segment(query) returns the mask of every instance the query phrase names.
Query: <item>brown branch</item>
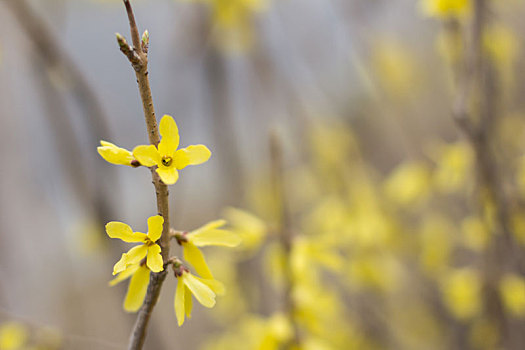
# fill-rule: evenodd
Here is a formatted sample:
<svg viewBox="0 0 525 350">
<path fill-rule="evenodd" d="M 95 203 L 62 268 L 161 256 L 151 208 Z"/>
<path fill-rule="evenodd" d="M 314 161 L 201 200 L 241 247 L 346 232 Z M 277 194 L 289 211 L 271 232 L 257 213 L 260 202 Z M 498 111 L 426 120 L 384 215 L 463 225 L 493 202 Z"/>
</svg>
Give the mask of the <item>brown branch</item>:
<svg viewBox="0 0 525 350">
<path fill-rule="evenodd" d="M 496 228 L 491 226 L 493 242 L 486 249 L 483 255 L 482 266 L 483 274 L 485 313 L 488 318 L 497 325 L 500 333 L 501 347 L 508 343 L 509 335 L 509 329 L 508 320 L 499 296 L 498 286 L 499 280 L 506 269 L 510 269 L 517 258 L 515 254 L 512 234 L 510 226 L 509 202 L 504 190 L 498 165 L 492 147 L 494 125 L 497 120 L 496 102 L 497 104 L 496 73 L 494 68 L 483 52 L 483 35 L 486 25 L 488 10 L 488 4 L 486 0 L 474 0 L 474 13 L 471 25 L 470 39 L 467 43 L 467 49 L 459 79 L 459 89 L 453 110 L 454 118 L 460 130 L 464 132 L 475 153 L 480 210 L 483 216 L 487 215 L 485 205 L 487 201 L 495 207 Z"/>
<path fill-rule="evenodd" d="M 147 47 L 148 35 L 146 31 L 141 42 L 138 29 L 132 9 L 129 0 L 123 0 L 128 16 L 133 45 L 131 48 L 122 36 L 117 35 L 119 46 L 132 65 L 135 71 L 144 113 L 149 140 L 151 144 L 157 146 L 160 141 L 160 137 L 155 114 L 148 74 L 148 66 Z M 159 273 L 152 273 L 145 300 L 138 314 L 130 339 L 128 349 L 133 350 L 142 349 L 146 336 L 148 324 L 154 307 L 158 299 L 162 285 L 166 277 L 166 269 Z M 152 167 L 151 172 L 156 193 L 158 214 L 164 218 L 163 232 L 160 240 L 161 252 L 164 263 L 168 262 L 169 258 L 170 240 L 170 232 L 168 190 L 167 186 L 161 180 L 154 168 Z"/>
</svg>

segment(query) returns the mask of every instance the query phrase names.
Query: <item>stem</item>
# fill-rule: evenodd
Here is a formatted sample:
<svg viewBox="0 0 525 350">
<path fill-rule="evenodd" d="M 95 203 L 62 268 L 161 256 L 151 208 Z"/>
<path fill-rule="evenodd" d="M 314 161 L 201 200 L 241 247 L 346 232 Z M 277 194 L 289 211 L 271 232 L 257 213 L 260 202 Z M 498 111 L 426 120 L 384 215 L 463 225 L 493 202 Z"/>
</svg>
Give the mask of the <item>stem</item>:
<svg viewBox="0 0 525 350">
<path fill-rule="evenodd" d="M 133 45 L 133 48 L 126 47 L 127 44 L 122 37 L 118 37 L 120 47 L 123 52 L 130 61 L 135 71 L 144 113 L 149 140 L 151 144 L 157 146 L 160 141 L 160 137 L 154 109 L 151 90 L 148 75 L 148 63 L 147 50 L 142 46 L 140 36 L 131 5 L 130 0 L 123 0 L 128 16 Z M 154 307 L 158 300 L 161 288 L 166 276 L 166 269 L 158 273 L 152 273 L 144 302 L 138 314 L 130 339 L 128 350 L 137 350 L 142 349 L 146 336 L 148 324 Z M 170 244 L 170 232 L 168 190 L 167 186 L 161 180 L 154 168 L 151 168 L 151 172 L 156 194 L 158 214 L 164 218 L 163 231 L 160 241 L 161 251 L 164 263 L 168 263 Z M 131 49 L 134 55 L 130 55 L 127 49 Z"/>
<path fill-rule="evenodd" d="M 491 146 L 497 115 L 496 73 L 491 63 L 486 58 L 483 52 L 483 35 L 486 24 L 488 9 L 487 0 L 474 0 L 474 15 L 471 30 L 471 36 L 469 40 L 459 83 L 459 89 L 454 108 L 454 117 L 459 128 L 464 132 L 474 151 L 476 159 L 478 189 L 482 216 L 486 216 L 486 202 L 495 206 L 495 227 L 491 227 L 493 243 L 488 246 L 483 254 L 482 261 L 484 302 L 485 316 L 498 327 L 500 335 L 500 347 L 508 343 L 509 335 L 509 329 L 508 320 L 499 296 L 498 283 L 506 268 L 511 268 L 516 259 L 512 234 L 510 226 L 509 202 L 504 190 L 498 165 Z M 469 111 L 469 106 L 472 102 L 476 103 L 474 112 Z"/>
<path fill-rule="evenodd" d="M 292 216 L 288 206 L 285 188 L 284 175 L 283 148 L 278 136 L 275 132 L 270 135 L 270 153 L 272 165 L 272 172 L 273 188 L 276 201 L 276 205 L 279 211 L 278 218 L 280 244 L 284 251 L 285 258 L 284 260 L 285 264 L 284 268 L 285 272 L 283 297 L 284 305 L 284 311 L 288 318 L 293 330 L 293 337 L 289 343 L 284 347 L 288 349 L 300 348 L 301 341 L 298 327 L 295 315 L 296 306 L 293 298 L 294 278 L 291 263 L 291 258 L 294 236 L 292 221 Z"/>
</svg>

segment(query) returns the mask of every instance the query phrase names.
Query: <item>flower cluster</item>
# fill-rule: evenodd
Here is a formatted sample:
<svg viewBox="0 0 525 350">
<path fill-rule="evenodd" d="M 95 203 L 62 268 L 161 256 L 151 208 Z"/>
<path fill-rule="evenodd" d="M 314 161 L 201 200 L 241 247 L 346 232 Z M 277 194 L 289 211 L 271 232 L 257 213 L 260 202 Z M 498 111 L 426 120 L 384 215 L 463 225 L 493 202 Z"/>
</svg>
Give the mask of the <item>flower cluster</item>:
<svg viewBox="0 0 525 350">
<path fill-rule="evenodd" d="M 148 233 L 136 232 L 127 224 L 115 221 L 107 223 L 106 232 L 110 238 L 117 238 L 128 243 L 140 243 L 121 256 L 120 260 L 114 266 L 112 275 L 118 275 L 109 283 L 112 286 L 130 278 L 129 285 L 123 307 L 127 312 L 135 312 L 139 310 L 146 296 L 151 274 L 162 272 L 167 266 L 171 265 L 178 283 L 175 295 L 174 307 L 179 326 L 183 324 L 185 317 L 191 317 L 192 303 L 192 294 L 204 306 L 210 308 L 215 305 L 215 296 L 224 293 L 224 287 L 222 283 L 214 279 L 203 254 L 198 247 L 211 246 L 235 247 L 240 243 L 241 237 L 222 228 L 227 223 L 223 220 L 213 221 L 191 232 L 173 230 L 168 228 L 164 230 L 165 220 L 160 214 L 147 219 Z M 179 149 L 179 135 L 177 125 L 171 116 L 165 115 L 160 122 L 159 129 L 162 138 L 158 145 L 142 145 L 135 147 L 132 152 L 102 140 L 98 152 L 109 163 L 137 167 L 143 166 L 154 168 L 164 184 L 169 185 L 176 183 L 179 177 L 178 171 L 189 165 L 202 164 L 210 158 L 211 153 L 205 145 L 194 145 Z M 164 231 L 169 235 L 169 239 L 175 239 L 182 246 L 184 259 L 192 266 L 200 277 L 192 274 L 178 257 L 163 259 L 162 248 L 159 243 Z"/>
</svg>

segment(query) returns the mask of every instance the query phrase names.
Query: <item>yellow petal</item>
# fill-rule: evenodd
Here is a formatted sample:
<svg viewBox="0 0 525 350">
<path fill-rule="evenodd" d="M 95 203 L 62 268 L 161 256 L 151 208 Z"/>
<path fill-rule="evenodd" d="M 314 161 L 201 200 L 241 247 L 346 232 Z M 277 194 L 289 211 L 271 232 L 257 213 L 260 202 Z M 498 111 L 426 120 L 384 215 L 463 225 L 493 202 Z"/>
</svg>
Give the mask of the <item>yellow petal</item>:
<svg viewBox="0 0 525 350">
<path fill-rule="evenodd" d="M 159 168 L 156 170 L 160 177 L 163 182 L 167 185 L 171 185 L 175 183 L 178 179 L 178 172 L 176 168 L 172 167 L 168 168 L 162 167 L 163 168 Z"/>
<path fill-rule="evenodd" d="M 204 306 L 210 308 L 215 305 L 215 295 L 211 289 L 205 284 L 197 279 L 196 277 L 189 273 L 185 273 L 183 276 L 184 283 L 199 302 Z"/>
<path fill-rule="evenodd" d="M 140 308 L 143 303 L 147 290 L 149 283 L 150 273 L 149 269 L 144 266 L 140 266 L 131 278 L 126 296 L 124 302 L 124 309 L 129 312 L 136 312 Z"/>
<path fill-rule="evenodd" d="M 154 145 L 140 145 L 135 147 L 133 151 L 133 156 L 144 166 L 150 167 L 156 165 L 160 164 L 161 157 L 157 149 Z"/>
<path fill-rule="evenodd" d="M 147 265 L 150 270 L 154 272 L 159 272 L 163 270 L 163 260 L 161 254 L 160 255 L 161 250 L 160 246 L 158 244 L 154 244 L 148 248 L 147 259 Z"/>
<path fill-rule="evenodd" d="M 142 242 L 146 239 L 146 235 L 142 233 L 134 233 L 129 225 L 121 222 L 112 221 L 108 223 L 105 227 L 107 233 L 110 238 L 117 238 L 129 243 L 138 242 Z"/>
<path fill-rule="evenodd" d="M 173 156 L 173 166 L 179 170 L 184 168 L 191 163 L 188 156 L 186 152 L 182 149 L 176 151 Z"/>
<path fill-rule="evenodd" d="M 218 246 L 233 247 L 238 246 L 241 242 L 240 236 L 229 231 L 220 229 L 214 229 L 212 230 L 204 231 L 194 234 L 191 233 L 187 236 L 191 243 L 198 247 L 209 246 Z"/>
<path fill-rule="evenodd" d="M 185 314 L 187 318 L 191 318 L 192 304 L 192 298 L 191 291 L 187 288 L 185 286 L 184 290 L 185 296 L 184 294 L 184 299 L 185 307 L 184 305 L 185 310 Z"/>
<path fill-rule="evenodd" d="M 125 253 L 124 252 L 121 256 L 120 260 L 114 265 L 113 270 L 113 275 L 115 275 L 124 271 L 128 266 L 127 261 L 127 257 Z"/>
<path fill-rule="evenodd" d="M 146 256 L 147 252 L 147 247 L 144 245 L 140 245 L 130 249 L 127 253 L 123 254 L 120 260 L 115 264 L 113 273 L 114 275 L 123 271 L 130 265 L 137 264 Z"/>
<path fill-rule="evenodd" d="M 110 163 L 115 164 L 126 165 L 130 166 L 134 158 L 131 152 L 123 148 L 121 148 L 111 143 L 104 141 L 100 141 L 101 146 L 97 147 L 97 151 L 103 158 L 105 160 Z"/>
<path fill-rule="evenodd" d="M 196 165 L 201 164 L 207 161 L 211 156 L 211 152 L 206 146 L 202 145 L 198 144 L 200 145 L 192 145 L 180 150 L 180 151 L 184 151 L 187 155 L 189 161 L 189 165 Z"/>
<path fill-rule="evenodd" d="M 136 265 L 131 265 L 127 267 L 124 271 L 120 272 L 117 277 L 110 281 L 108 285 L 113 286 L 125 280 L 135 273 L 140 266 L 139 264 L 134 264 Z"/>
<path fill-rule="evenodd" d="M 156 215 L 149 218 L 148 219 L 148 238 L 153 242 L 155 242 L 161 237 L 163 229 L 164 218 L 160 215 Z"/>
<path fill-rule="evenodd" d="M 178 321 L 178 326 L 180 326 L 184 323 L 185 313 L 185 286 L 183 281 L 183 277 L 178 277 L 177 280 L 177 285 L 174 302 L 174 306 L 176 317 Z"/>
<path fill-rule="evenodd" d="M 213 276 L 207 265 L 204 257 L 202 253 L 196 246 L 189 242 L 185 242 L 183 245 L 183 249 L 184 259 L 194 267 L 198 274 L 202 277 L 206 279 L 213 279 Z"/>
<path fill-rule="evenodd" d="M 159 152 L 164 155 L 172 156 L 176 150 L 179 144 L 179 135 L 178 128 L 173 118 L 168 115 L 164 115 L 160 122 L 159 129 L 162 138 L 159 144 Z"/>
<path fill-rule="evenodd" d="M 200 232 L 214 229 L 219 228 L 223 226 L 227 223 L 226 220 L 221 219 L 219 220 L 215 220 L 208 223 L 192 231 L 191 233 L 194 234 L 200 233 Z"/>
<path fill-rule="evenodd" d="M 220 295 L 224 295 L 225 293 L 225 288 L 223 283 L 217 280 L 213 279 L 205 279 L 197 277 L 196 278 L 198 279 L 209 287 L 215 294 Z"/>
</svg>

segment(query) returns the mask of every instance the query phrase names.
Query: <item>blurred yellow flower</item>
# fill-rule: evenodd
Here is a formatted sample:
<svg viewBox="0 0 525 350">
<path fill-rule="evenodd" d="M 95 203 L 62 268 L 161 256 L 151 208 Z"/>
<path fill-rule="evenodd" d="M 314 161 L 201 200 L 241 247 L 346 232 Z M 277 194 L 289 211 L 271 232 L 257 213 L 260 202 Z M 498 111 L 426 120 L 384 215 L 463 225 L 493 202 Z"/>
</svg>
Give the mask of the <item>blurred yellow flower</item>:
<svg viewBox="0 0 525 350">
<path fill-rule="evenodd" d="M 508 274 L 501 280 L 500 285 L 500 291 L 503 303 L 507 311 L 513 315 L 521 317 L 525 316 L 525 280 L 521 277 L 517 275 L 513 274 Z"/>
<path fill-rule="evenodd" d="M 461 17 L 469 13 L 471 9 L 471 0 L 420 0 L 421 8 L 424 14 L 431 17 L 435 17 L 439 18 L 444 19 L 451 17 Z"/>
<path fill-rule="evenodd" d="M 174 302 L 174 306 L 176 317 L 178 321 L 178 325 L 180 326 L 184 323 L 185 317 L 191 318 L 192 304 L 192 293 L 198 301 L 204 306 L 211 309 L 215 304 L 215 294 L 210 285 L 210 281 L 207 281 L 194 276 L 182 267 L 178 267 L 179 271 L 176 272 L 177 281 L 177 285 Z"/>
<path fill-rule="evenodd" d="M 443 281 L 441 287 L 445 304 L 453 315 L 460 320 L 465 320 L 470 319 L 479 314 L 482 308 L 481 295 L 481 282 L 479 276 L 473 269 L 467 268 L 462 268 L 450 271 Z"/>
<path fill-rule="evenodd" d="M 464 142 L 458 142 L 451 144 L 446 144 L 441 146 L 437 153 L 437 168 L 433 175 L 433 180 L 438 189 L 446 193 L 450 193 L 458 191 L 465 187 L 470 172 L 474 163 L 474 155 L 470 146 Z"/>
<path fill-rule="evenodd" d="M 8 322 L 0 325 L 0 350 L 15 350 L 22 349 L 28 340 L 29 336 L 28 332 L 25 326 L 20 323 L 16 322 Z"/>
<path fill-rule="evenodd" d="M 384 190 L 387 197 L 398 204 L 407 206 L 419 204 L 426 198 L 430 191 L 430 171 L 424 163 L 420 162 L 406 162 L 401 164 L 391 172 L 384 184 Z"/>
<path fill-rule="evenodd" d="M 268 230 L 266 223 L 251 213 L 235 208 L 227 208 L 224 213 L 224 214 L 231 226 L 230 230 L 241 238 L 242 243 L 241 247 L 246 250 L 250 250 L 258 248 L 267 234 Z"/>
<path fill-rule="evenodd" d="M 482 252 L 488 244 L 490 240 L 490 232 L 487 228 L 487 225 L 483 221 L 476 217 L 468 217 L 463 220 L 461 224 L 461 228 L 463 244 L 467 247 L 477 252 Z"/>
<path fill-rule="evenodd" d="M 144 263 L 140 262 L 128 266 L 113 279 L 109 284 L 113 286 L 131 277 L 123 306 L 126 311 L 131 312 L 136 312 L 142 305 L 146 294 L 150 276 L 150 270 Z"/>
<path fill-rule="evenodd" d="M 115 264 L 113 273 L 114 275 L 127 269 L 129 265 L 138 264 L 143 258 L 147 257 L 146 264 L 149 269 L 154 272 L 159 272 L 163 270 L 163 260 L 161 254 L 161 247 L 155 243 L 162 235 L 164 217 L 158 215 L 148 218 L 148 234 L 137 232 L 133 232 L 130 226 L 121 222 L 109 222 L 106 226 L 106 231 L 109 237 L 114 238 L 118 238 L 126 242 L 133 243 L 144 243 L 131 249 L 126 253 L 122 254 L 121 259 Z"/>
<path fill-rule="evenodd" d="M 204 163 L 210 158 L 211 154 L 210 150 L 204 145 L 194 145 L 181 149 L 177 149 L 179 145 L 179 135 L 178 128 L 173 118 L 166 114 L 161 120 L 159 127 L 160 135 L 163 137 L 157 147 L 153 145 L 141 145 L 136 147 L 133 151 L 133 156 L 143 165 L 148 167 L 157 166 L 156 171 L 164 183 L 168 185 L 174 184 L 178 179 L 178 171 L 189 165 L 196 165 Z"/>
<path fill-rule="evenodd" d="M 97 151 L 103 158 L 105 160 L 110 163 L 120 165 L 136 166 L 140 164 L 136 163 L 136 161 L 131 152 L 123 148 L 121 148 L 113 144 L 106 141 L 100 141 L 101 146 L 97 147 Z"/>
</svg>

